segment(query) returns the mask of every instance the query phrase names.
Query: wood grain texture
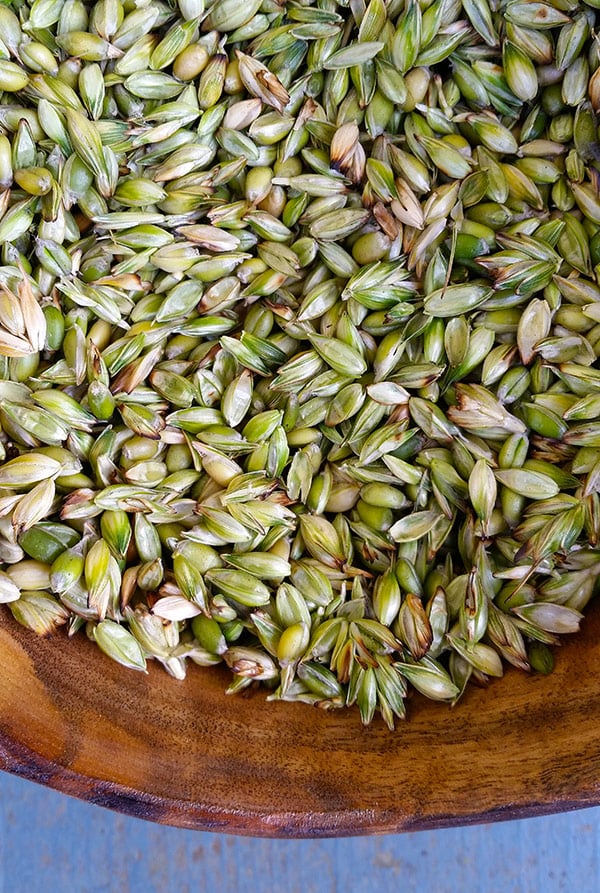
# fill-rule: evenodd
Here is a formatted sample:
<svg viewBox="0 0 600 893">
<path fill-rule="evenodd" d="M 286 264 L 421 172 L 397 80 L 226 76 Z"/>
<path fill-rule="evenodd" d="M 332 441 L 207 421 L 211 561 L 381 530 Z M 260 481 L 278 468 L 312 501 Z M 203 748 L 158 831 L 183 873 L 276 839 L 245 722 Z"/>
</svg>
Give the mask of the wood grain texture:
<svg viewBox="0 0 600 893">
<path fill-rule="evenodd" d="M 397 890 L 403 893 L 459 893 L 567 893 L 595 891 L 600 867 L 600 810 L 592 809 L 532 819 L 387 836 L 322 840 L 262 840 L 159 826 L 103 809 L 0 772 L 0 893 L 184 893 L 200 893 L 217 890 L 221 893 L 272 893 L 281 889 L 287 893 L 389 893 Z"/>
<path fill-rule="evenodd" d="M 600 803 L 600 613 L 596 610 L 585 622 L 583 632 L 558 651 L 556 672 L 548 678 L 512 672 L 486 690 L 472 688 L 455 710 L 416 697 L 409 701 L 409 719 L 392 734 L 379 722 L 364 730 L 355 711 L 320 712 L 301 705 L 267 704 L 261 691 L 230 699 L 222 693 L 228 676 L 214 670 L 192 670 L 181 684 L 152 666 L 148 675 L 132 673 L 111 662 L 82 636 L 71 642 L 59 636 L 41 640 L 17 626 L 5 611 L 0 616 L 0 767 L 96 803 L 159 822 L 186 827 L 253 835 L 314 837 L 412 830 L 539 814 Z"/>
<path fill-rule="evenodd" d="M 282 890 L 286 893 L 389 893 L 397 890 L 403 893 L 459 893 L 589 893 L 597 889 L 600 866 L 600 809 L 587 809 L 567 814 L 484 825 L 374 837 L 321 840 L 262 840 L 159 826 L 103 809 L 0 772 L 0 893 L 184 893 L 200 893 L 217 890 L 221 893 L 271 893 Z"/>
</svg>

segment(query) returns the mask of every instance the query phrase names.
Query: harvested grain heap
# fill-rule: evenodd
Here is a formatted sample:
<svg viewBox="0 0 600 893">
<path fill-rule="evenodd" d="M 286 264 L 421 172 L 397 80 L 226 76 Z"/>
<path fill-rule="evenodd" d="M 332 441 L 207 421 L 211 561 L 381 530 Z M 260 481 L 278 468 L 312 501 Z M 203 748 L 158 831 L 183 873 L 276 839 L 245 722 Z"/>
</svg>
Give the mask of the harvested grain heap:
<svg viewBox="0 0 600 893">
<path fill-rule="evenodd" d="M 139 670 L 151 657 L 180 679 L 190 662 L 206 666 L 224 661 L 233 672 L 232 693 L 263 679 L 274 698 L 334 707 L 356 703 L 366 724 L 378 709 L 389 726 L 403 714 L 408 685 L 431 698 L 454 703 L 471 678 L 480 684 L 503 673 L 503 662 L 548 673 L 558 633 L 575 633 L 600 573 L 600 184 L 597 109 L 600 105 L 600 58 L 594 3 L 463 0 L 312 2 L 160 0 L 19 0 L 0 7 L 0 425 L 0 596 L 18 621 L 39 634 L 83 629 L 112 659 Z"/>
</svg>

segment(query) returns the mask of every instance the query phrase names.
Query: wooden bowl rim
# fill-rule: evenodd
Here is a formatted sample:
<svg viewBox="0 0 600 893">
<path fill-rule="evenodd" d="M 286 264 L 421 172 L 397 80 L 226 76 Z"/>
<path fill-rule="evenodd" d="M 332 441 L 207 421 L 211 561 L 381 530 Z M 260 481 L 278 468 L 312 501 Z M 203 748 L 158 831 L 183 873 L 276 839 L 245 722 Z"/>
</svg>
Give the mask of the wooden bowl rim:
<svg viewBox="0 0 600 893">
<path fill-rule="evenodd" d="M 119 784 L 81 775 L 35 753 L 17 742 L 1 739 L 0 744 L 0 767 L 3 771 L 72 797 L 134 818 L 183 829 L 269 839 L 325 839 L 415 832 L 539 817 L 588 808 L 600 805 L 600 794 L 595 788 L 586 792 L 580 790 L 574 798 L 554 802 L 534 801 L 527 803 L 499 805 L 463 816 L 458 820 L 451 814 L 421 815 L 412 820 L 408 817 L 388 818 L 381 822 L 360 810 L 349 810 L 343 813 L 297 814 L 273 811 L 265 823 L 265 814 L 247 809 L 242 813 L 155 795 Z"/>
<path fill-rule="evenodd" d="M 136 817 L 181 827 L 263 837 L 331 837 L 410 831 L 528 817 L 600 804 L 600 674 L 594 673 L 600 658 L 600 612 L 595 610 L 586 618 L 582 633 L 559 650 L 556 672 L 547 678 L 510 671 L 486 691 L 475 690 L 452 711 L 418 697 L 410 704 L 409 718 L 392 734 L 379 723 L 365 732 L 353 711 L 337 711 L 326 715 L 302 705 L 264 704 L 264 692 L 235 703 L 219 694 L 224 678 L 211 669 L 204 676 L 198 704 L 227 706 L 216 760 L 187 797 L 169 789 L 168 764 L 159 779 L 129 758 L 134 746 L 144 761 L 146 742 L 128 738 L 122 723 L 145 725 L 129 706 L 117 705 L 115 723 L 106 705 L 124 680 L 131 681 L 132 673 L 107 660 L 88 641 L 40 640 L 5 616 L 0 616 L 0 768 L 76 797 Z M 252 758 L 252 738 L 239 763 L 228 762 L 227 732 L 240 714 L 242 723 L 257 710 L 271 725 L 257 741 L 275 754 L 277 734 L 287 742 L 299 741 L 300 754 L 284 765 L 275 759 L 272 784 L 258 760 Z M 68 696 L 77 691 L 78 656 L 88 659 L 87 677 L 103 673 L 98 696 L 83 705 L 97 725 L 80 721 L 77 709 L 54 697 L 64 683 Z M 166 703 L 180 684 L 197 696 L 193 683 L 177 683 L 158 668 L 140 681 L 135 673 L 137 692 L 158 691 Z M 183 722 L 168 741 L 174 766 L 187 769 L 177 750 L 189 737 Z M 81 745 L 83 752 L 60 752 L 52 737 L 58 726 Z M 447 720 L 449 740 L 437 745 L 433 734 L 436 712 Z M 560 690 L 576 665 L 581 668 L 580 681 L 568 698 L 561 698 Z M 43 711 L 37 731 L 23 721 L 32 705 Z M 242 782 L 232 798 L 223 783 L 233 773 Z M 114 771 L 107 771 L 101 760 L 111 753 L 121 754 Z M 473 729 L 473 717 L 488 698 L 489 714 Z M 32 653 L 49 666 L 46 677 L 32 662 Z M 311 748 L 311 734 L 317 729 L 325 737 Z M 397 789 L 389 784 L 388 768 L 398 779 Z M 356 780 L 346 778 L 350 770 L 359 774 Z"/>
</svg>

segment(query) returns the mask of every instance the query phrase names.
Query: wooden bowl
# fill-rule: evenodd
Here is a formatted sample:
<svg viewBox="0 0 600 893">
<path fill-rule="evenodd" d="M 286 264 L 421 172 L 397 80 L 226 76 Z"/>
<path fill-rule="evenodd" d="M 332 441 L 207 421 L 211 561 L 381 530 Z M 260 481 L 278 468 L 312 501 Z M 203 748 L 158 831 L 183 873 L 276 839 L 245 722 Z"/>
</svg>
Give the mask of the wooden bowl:
<svg viewBox="0 0 600 893">
<path fill-rule="evenodd" d="M 190 828 L 275 837 L 318 837 L 402 831 L 527 816 L 598 804 L 600 793 L 600 610 L 587 617 L 582 632 L 558 650 L 556 670 L 549 678 L 512 671 L 485 690 L 473 688 L 454 709 L 415 696 L 409 703 L 409 718 L 391 734 L 379 719 L 363 730 L 356 710 L 324 712 L 300 705 L 266 703 L 264 691 L 226 698 L 227 672 L 192 668 L 184 682 L 177 682 L 155 666 L 145 675 L 125 670 L 102 655 L 85 637 L 40 639 L 17 625 L 5 610 L 0 615 L 0 767 L 75 796 L 146 819 Z"/>
</svg>

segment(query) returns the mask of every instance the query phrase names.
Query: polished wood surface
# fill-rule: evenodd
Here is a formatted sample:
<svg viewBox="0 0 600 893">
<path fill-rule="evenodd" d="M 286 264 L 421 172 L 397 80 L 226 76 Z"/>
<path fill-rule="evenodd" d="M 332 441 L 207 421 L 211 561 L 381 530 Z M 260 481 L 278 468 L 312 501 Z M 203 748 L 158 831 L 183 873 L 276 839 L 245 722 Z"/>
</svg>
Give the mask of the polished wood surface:
<svg viewBox="0 0 600 893">
<path fill-rule="evenodd" d="M 391 734 L 379 719 L 363 730 L 356 710 L 324 712 L 300 705 L 266 703 L 264 690 L 229 698 L 222 693 L 229 677 L 223 672 L 191 668 L 186 681 L 177 683 L 156 666 L 146 675 L 125 670 L 102 655 L 85 637 L 39 639 L 16 624 L 6 611 L 0 612 L 0 767 L 79 797 L 144 818 L 185 827 L 266 836 L 311 837 L 400 831 L 538 814 L 600 803 L 600 612 L 596 609 L 585 621 L 582 633 L 556 651 L 556 670 L 549 678 L 510 671 L 486 690 L 472 688 L 454 709 L 415 696 L 409 702 L 409 718 Z"/>
</svg>

